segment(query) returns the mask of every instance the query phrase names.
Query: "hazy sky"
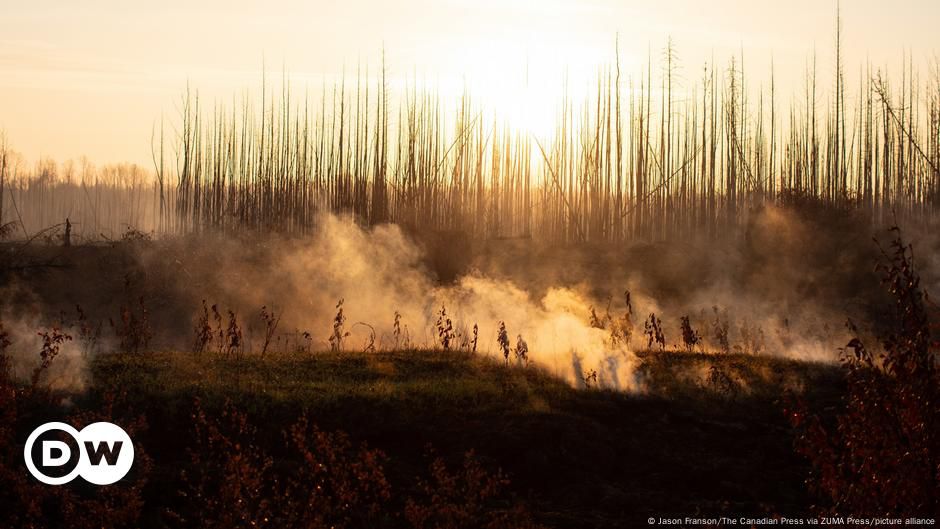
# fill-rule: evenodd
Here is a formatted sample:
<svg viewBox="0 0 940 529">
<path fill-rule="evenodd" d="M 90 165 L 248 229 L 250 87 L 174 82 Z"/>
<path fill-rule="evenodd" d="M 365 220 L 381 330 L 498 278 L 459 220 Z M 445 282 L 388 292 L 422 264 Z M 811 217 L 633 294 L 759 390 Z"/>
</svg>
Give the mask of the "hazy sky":
<svg viewBox="0 0 940 529">
<path fill-rule="evenodd" d="M 341 2 L 286 0 L 161 0 L 153 3 L 130 0 L 0 0 L 0 124 L 14 148 L 31 160 L 48 155 L 60 160 L 86 155 L 96 163 L 132 161 L 149 165 L 151 129 L 163 114 L 171 121 L 187 82 L 206 98 L 226 100 L 260 85 L 262 64 L 266 64 L 269 76 L 278 78 L 286 68 L 295 88 L 316 90 L 343 75 L 354 76 L 358 62 L 377 70 L 383 42 L 395 86 L 414 77 L 447 92 L 457 92 L 464 83 L 495 106 L 512 104 L 528 68 L 529 97 L 535 84 L 544 100 L 558 95 L 562 70 L 567 69 L 571 84 L 586 84 L 599 65 L 612 62 L 615 35 L 619 33 L 624 74 L 635 72 L 651 50 L 656 63 L 668 36 L 673 37 L 681 62 L 680 76 L 689 84 L 698 79 L 703 61 L 713 55 L 721 65 L 743 49 L 750 82 L 769 82 L 769 63 L 773 56 L 779 85 L 795 89 L 815 48 L 821 73 L 832 67 L 836 2 L 812 0 L 771 1 L 738 0 L 637 2 L 625 0 L 349 0 Z M 939 49 L 940 0 L 905 0 L 844 0 L 842 5 L 846 76 L 857 83 L 859 67 L 867 61 L 899 73 L 903 52 L 910 51 L 922 77 L 929 75 L 928 65 Z"/>
</svg>

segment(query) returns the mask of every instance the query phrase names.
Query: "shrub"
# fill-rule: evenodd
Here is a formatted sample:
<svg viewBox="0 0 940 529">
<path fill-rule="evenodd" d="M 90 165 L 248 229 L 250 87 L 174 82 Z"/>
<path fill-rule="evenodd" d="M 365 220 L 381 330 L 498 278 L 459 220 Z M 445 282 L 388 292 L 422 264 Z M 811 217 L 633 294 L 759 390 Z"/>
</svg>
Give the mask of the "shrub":
<svg viewBox="0 0 940 529">
<path fill-rule="evenodd" d="M 720 311 L 717 306 L 713 306 L 714 320 L 712 324 L 713 335 L 718 351 L 725 354 L 731 353 L 730 337 L 730 326 L 727 311 Z"/>
<path fill-rule="evenodd" d="M 624 290 L 625 310 L 623 316 L 611 322 L 610 329 L 610 340 L 612 345 L 616 346 L 620 344 L 629 345 L 631 339 L 633 334 L 633 308 L 631 298 L 631 294 L 629 290 Z"/>
<path fill-rule="evenodd" d="M 474 324 L 472 332 L 473 337 L 471 343 L 471 352 L 476 354 L 478 344 L 479 330 L 478 326 L 475 322 Z"/>
<path fill-rule="evenodd" d="M 266 306 L 262 306 L 260 313 L 261 318 L 264 324 L 264 340 L 261 354 L 262 358 L 266 353 L 275 334 L 281 317 L 276 315 L 273 309 L 269 310 Z"/>
<path fill-rule="evenodd" d="M 346 317 L 343 310 L 344 299 L 340 299 L 336 306 L 337 312 L 333 321 L 333 328 L 329 340 L 331 351 L 336 352 L 342 351 L 343 340 L 350 335 L 343 329 L 346 321 Z"/>
<path fill-rule="evenodd" d="M 739 385 L 735 380 L 718 362 L 714 362 L 709 369 L 706 381 L 709 388 L 714 392 L 720 396 L 733 399 L 736 398 L 739 390 Z"/>
<path fill-rule="evenodd" d="M 400 312 L 395 311 L 394 316 L 393 327 L 394 349 L 397 350 L 401 350 L 407 348 L 411 345 L 411 342 L 407 325 L 402 324 L 402 318 Z"/>
<path fill-rule="evenodd" d="M 762 327 L 758 324 L 752 324 L 748 318 L 744 318 L 739 330 L 740 342 L 734 346 L 735 352 L 742 354 L 763 354 L 765 345 L 765 337 Z"/>
<path fill-rule="evenodd" d="M 451 344 L 455 337 L 454 327 L 451 318 L 447 315 L 446 308 L 443 304 L 438 314 L 436 325 L 438 334 L 438 338 L 441 344 L 442 348 L 446 351 L 450 349 Z"/>
<path fill-rule="evenodd" d="M 794 404 L 788 415 L 799 432 L 796 448 L 810 460 L 813 469 L 809 482 L 813 489 L 827 500 L 832 511 L 889 515 L 918 515 L 936 513 L 940 505 L 940 414 L 936 356 L 940 347 L 931 332 L 931 325 L 925 305 L 930 300 L 923 291 L 914 264 L 912 247 L 904 244 L 898 229 L 894 228 L 896 235 L 890 253 L 883 251 L 885 262 L 879 266 L 886 287 L 894 301 L 889 330 L 882 339 L 882 353 L 875 357 L 859 338 L 853 338 L 842 352 L 847 384 L 844 407 L 830 425 L 800 402 Z"/>
<path fill-rule="evenodd" d="M 119 342 L 120 351 L 124 353 L 135 353 L 147 350 L 154 334 L 149 321 L 149 312 L 145 305 L 144 297 L 140 296 L 137 300 L 137 310 L 131 305 L 121 305 L 120 310 L 120 321 L 116 324 L 112 318 L 110 323 Z"/>
<path fill-rule="evenodd" d="M 48 486 L 32 478 L 24 469 L 20 442 L 36 424 L 61 417 L 42 417 L 43 410 L 54 409 L 53 392 L 21 387 L 10 378 L 9 361 L 4 351 L 10 343 L 0 328 L 0 481 L 3 485 L 0 489 L 0 528 L 35 529 L 50 527 L 71 527 L 79 529 L 138 527 L 143 504 L 142 489 L 150 470 L 150 460 L 142 446 L 135 444 L 135 461 L 132 473 L 117 486 L 84 488 L 79 482 L 58 486 Z M 106 395 L 96 411 L 80 411 L 65 422 L 84 425 L 99 421 L 118 422 L 133 438 L 147 427 L 142 418 L 128 413 L 118 414 L 116 410 L 125 402 L 124 395 L 116 396 L 112 393 Z M 50 352 L 60 334 L 54 331 L 47 332 Z"/>
<path fill-rule="evenodd" d="M 301 460 L 297 473 L 286 479 L 286 486 L 282 495 L 284 503 L 278 510 L 285 516 L 280 525 L 290 527 L 320 527 L 327 528 L 362 527 L 376 527 L 390 509 L 387 504 L 391 497 L 391 489 L 384 472 L 385 455 L 380 451 L 363 446 L 355 447 L 343 432 L 326 432 L 313 425 L 304 414 L 286 433 L 289 445 Z"/>
<path fill-rule="evenodd" d="M 209 309 L 206 300 L 202 300 L 202 312 L 198 317 L 194 327 L 194 334 L 195 336 L 193 349 L 195 353 L 200 353 L 204 352 L 212 340 L 213 332 L 210 322 Z M 213 311 L 217 308 L 213 305 Z"/>
<path fill-rule="evenodd" d="M 270 474 L 272 460 L 255 442 L 256 430 L 249 423 L 246 415 L 230 404 L 226 404 L 218 419 L 210 419 L 196 399 L 191 416 L 195 435 L 193 444 L 189 450 L 189 466 L 181 472 L 183 487 L 181 491 L 187 510 L 171 513 L 171 517 L 186 526 L 196 524 L 208 528 L 216 527 L 231 528 L 269 526 L 273 512 L 270 497 Z"/>
<path fill-rule="evenodd" d="M 506 363 L 508 364 L 509 360 L 510 346 L 509 336 L 504 321 L 499 321 L 498 326 L 497 341 Z"/>
<path fill-rule="evenodd" d="M 661 320 L 656 317 L 655 313 L 651 313 L 648 320 L 644 323 L 644 333 L 647 337 L 648 348 L 652 349 L 654 343 L 658 344 L 661 352 L 665 349 L 665 339 Z"/>
<path fill-rule="evenodd" d="M 52 327 L 51 329 L 37 333 L 42 338 L 42 344 L 40 352 L 40 364 L 33 370 L 30 381 L 33 390 L 37 389 L 42 374 L 50 368 L 52 363 L 59 353 L 62 345 L 66 342 L 73 340 L 71 336 L 62 332 L 58 327 Z"/>
<path fill-rule="evenodd" d="M 237 316 L 233 310 L 228 310 L 228 322 L 225 334 L 225 355 L 237 359 L 242 351 L 243 343 L 243 337 L 241 328 L 237 321 Z"/>
<path fill-rule="evenodd" d="M 96 325 L 90 322 L 81 306 L 76 304 L 78 333 L 78 339 L 81 345 L 81 351 L 83 356 L 88 356 L 94 354 L 98 351 L 98 344 L 100 339 L 102 326 L 100 320 Z"/>
<path fill-rule="evenodd" d="M 516 356 L 517 362 L 522 365 L 528 365 L 528 355 L 529 349 L 527 343 L 523 338 L 520 333 L 517 337 L 517 343 L 514 352 Z"/>
<path fill-rule="evenodd" d="M 683 342 L 688 352 L 692 352 L 696 346 L 700 343 L 701 339 L 699 334 L 695 331 L 691 325 L 689 316 L 684 316 L 680 318 L 681 330 Z"/>
<path fill-rule="evenodd" d="M 503 492 L 510 482 L 502 471 L 490 472 L 485 469 L 472 450 L 465 454 L 462 466 L 455 470 L 449 469 L 442 458 L 435 456 L 429 467 L 430 480 L 419 482 L 418 496 L 407 499 L 404 516 L 414 529 L 472 529 L 483 528 L 492 529 L 515 528 L 522 529 L 538 527 L 522 504 L 518 503 L 506 505 Z"/>
</svg>

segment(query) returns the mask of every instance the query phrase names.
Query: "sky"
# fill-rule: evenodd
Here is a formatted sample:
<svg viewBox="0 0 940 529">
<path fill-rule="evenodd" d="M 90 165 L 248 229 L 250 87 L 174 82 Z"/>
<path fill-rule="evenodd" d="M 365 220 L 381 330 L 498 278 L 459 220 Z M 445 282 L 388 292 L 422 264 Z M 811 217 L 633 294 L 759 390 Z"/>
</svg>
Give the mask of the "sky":
<svg viewBox="0 0 940 529">
<path fill-rule="evenodd" d="M 601 65 L 611 65 L 617 38 L 623 75 L 638 74 L 650 56 L 656 68 L 669 37 L 677 50 L 679 82 L 695 83 L 709 57 L 721 65 L 743 52 L 749 82 L 769 83 L 772 59 L 778 91 L 785 95 L 800 90 L 806 65 L 815 51 L 820 72 L 828 72 L 834 65 L 836 1 L 674 0 L 636 2 L 629 0 L 364 0 L 332 1 L 164 0 L 157 2 L 117 0 L 0 0 L 0 127 L 12 147 L 30 161 L 46 156 L 62 161 L 86 156 L 96 164 L 130 162 L 151 166 L 151 135 L 163 118 L 170 129 L 187 86 L 199 91 L 202 100 L 231 103 L 234 97 L 258 91 L 264 71 L 278 81 L 286 71 L 294 90 L 315 92 L 343 78 L 354 79 L 358 68 L 378 72 L 383 48 L 393 91 L 415 82 L 454 96 L 467 87 L 477 100 L 511 114 L 525 100 L 526 121 L 544 129 L 550 113 L 531 110 L 552 104 L 563 92 L 565 75 L 573 87 L 589 85 Z M 857 84 L 860 66 L 868 63 L 899 75 L 906 52 L 925 81 L 940 48 L 935 29 L 940 21 L 940 3 L 936 0 L 898 0 L 888 5 L 880 0 L 843 0 L 841 8 L 846 77 Z"/>
</svg>

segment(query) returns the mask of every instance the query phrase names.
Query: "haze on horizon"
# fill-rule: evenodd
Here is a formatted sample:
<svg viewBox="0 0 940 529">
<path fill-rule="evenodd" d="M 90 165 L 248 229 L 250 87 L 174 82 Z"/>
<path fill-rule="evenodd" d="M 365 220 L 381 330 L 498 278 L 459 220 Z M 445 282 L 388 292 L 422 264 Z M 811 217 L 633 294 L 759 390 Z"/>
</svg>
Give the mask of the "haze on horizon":
<svg viewBox="0 0 940 529">
<path fill-rule="evenodd" d="M 656 70 L 669 37 L 679 56 L 678 82 L 697 83 L 703 63 L 713 57 L 718 67 L 743 52 L 749 81 L 768 84 L 772 59 L 780 98 L 786 101 L 801 90 L 804 72 L 815 51 L 822 84 L 830 82 L 833 68 L 836 2 L 797 1 L 762 5 L 741 0 L 718 0 L 706 6 L 699 2 L 672 0 L 657 3 L 613 0 L 395 1 L 354 0 L 342 3 L 277 0 L 262 6 L 248 0 L 187 2 L 180 0 L 143 4 L 101 0 L 73 3 L 44 0 L 25 2 L 6 0 L 0 20 L 0 125 L 12 147 L 32 162 L 45 155 L 60 161 L 87 156 L 93 163 L 131 162 L 151 166 L 151 132 L 163 115 L 171 124 L 188 82 L 207 101 L 227 102 L 261 85 L 262 69 L 277 82 L 286 71 L 294 88 L 316 92 L 344 77 L 355 80 L 357 68 L 369 68 L 370 76 L 379 71 L 383 47 L 393 92 L 414 81 L 438 89 L 445 95 L 457 95 L 466 85 L 473 96 L 497 109 L 513 109 L 523 102 L 539 110 L 561 95 L 565 73 L 571 87 L 593 83 L 599 66 L 613 63 L 615 38 L 619 38 L 621 67 L 625 75 L 638 74 L 650 56 Z M 940 19 L 940 3 L 929 0 L 901 0 L 887 9 L 876 0 L 843 1 L 842 14 L 844 65 L 849 98 L 865 63 L 898 75 L 907 59 L 925 81 L 936 58 L 935 26 Z M 528 120 L 546 121 L 545 112 L 531 110 Z"/>
</svg>

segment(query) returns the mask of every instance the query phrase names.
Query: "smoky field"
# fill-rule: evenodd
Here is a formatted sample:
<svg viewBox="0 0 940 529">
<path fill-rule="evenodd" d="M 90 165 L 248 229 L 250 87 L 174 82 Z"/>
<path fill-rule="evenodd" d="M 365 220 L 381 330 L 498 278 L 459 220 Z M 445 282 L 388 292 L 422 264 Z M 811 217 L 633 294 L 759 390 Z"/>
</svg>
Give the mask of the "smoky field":
<svg viewBox="0 0 940 529">
<path fill-rule="evenodd" d="M 46 417 L 94 418 L 123 424 L 134 440 L 138 456 L 132 473 L 102 491 L 38 485 L 21 472 L 13 449 L 4 469 L 11 485 L 2 501 L 24 507 L 8 526 L 44 526 L 75 510 L 94 514 L 86 526 L 117 526 L 428 527 L 623 527 L 662 513 L 696 512 L 759 515 L 825 512 L 827 502 L 883 501 L 876 497 L 837 496 L 856 475 L 848 463 L 823 461 L 844 420 L 861 420 L 852 391 L 872 392 L 872 381 L 856 382 L 853 376 L 906 385 L 935 371 L 893 375 L 884 358 L 863 364 L 864 343 L 890 355 L 896 340 L 922 340 L 923 361 L 933 362 L 936 307 L 919 290 L 936 284 L 938 276 L 929 258 L 915 261 L 896 233 L 866 224 L 854 210 L 797 200 L 757 210 L 738 234 L 703 242 L 556 245 L 521 238 L 478 242 L 456 232 L 407 229 L 390 223 L 366 228 L 348 216 L 324 215 L 320 234 L 308 237 L 195 234 L 164 239 L 129 230 L 120 240 L 64 245 L 62 241 L 4 243 L 3 335 L 7 446 L 17 447 L 20 433 Z M 921 512 L 935 507 L 929 472 L 920 491 L 879 506 L 877 512 Z M 905 397 L 917 429 L 929 424 L 915 404 L 937 386 L 935 377 Z M 924 462 L 933 457 L 928 432 L 904 432 L 896 446 L 922 441 Z M 913 231 L 918 256 L 937 250 L 932 230 Z M 878 442 L 883 473 L 895 473 L 889 450 Z"/>
<path fill-rule="evenodd" d="M 782 516 L 897 516 L 934 524 L 940 496 L 940 422 L 937 360 L 940 311 L 929 294 L 940 291 L 940 75 L 905 70 L 897 79 L 868 64 L 847 75 L 837 19 L 833 65 L 808 62 L 800 90 L 782 97 L 772 68 L 767 79 L 747 77 L 742 55 L 707 63 L 696 77 L 681 76 L 673 40 L 634 72 L 622 65 L 618 39 L 611 63 L 597 70 L 587 97 L 563 94 L 548 135 L 514 129 L 467 93 L 451 99 L 416 81 L 394 94 L 385 64 L 336 79 L 316 97 L 262 80 L 260 97 L 208 102 L 187 88 L 173 118 L 155 123 L 151 140 L 153 167 L 25 160 L 4 135 L 0 146 L 0 527 L 435 528 L 642 528 L 648 519 L 689 516 L 776 519 Z M 115 483 L 48 486 L 32 478 L 23 465 L 29 432 L 47 421 L 118 423 L 133 441 L 134 467 Z"/>
<path fill-rule="evenodd" d="M 46 328 L 70 334 L 48 376 L 55 387 L 81 389 L 87 383 L 86 364 L 100 353 L 136 354 L 151 351 L 188 351 L 205 357 L 244 358 L 332 352 L 365 353 L 414 349 L 483 356 L 511 367 L 539 366 L 573 387 L 644 393 L 644 380 L 636 373 L 638 351 L 768 356 L 814 363 L 837 363 L 840 349 L 853 337 L 879 337 L 889 300 L 875 268 L 893 233 L 878 232 L 854 211 L 827 207 L 808 200 L 763 207 L 739 233 L 706 242 L 551 245 L 523 238 L 478 242 L 453 231 L 408 230 L 392 223 L 363 228 L 351 218 L 325 213 L 320 234 L 309 237 L 194 235 L 158 239 L 130 230 L 119 241 L 85 244 L 6 243 L 4 330 L 15 343 L 30 345 L 10 357 L 15 372 L 28 373 L 41 340 L 36 331 Z M 915 236 L 919 248 L 931 250 L 938 244 L 930 229 Z M 925 286 L 936 284 L 937 276 L 929 260 L 923 270 Z"/>
</svg>

